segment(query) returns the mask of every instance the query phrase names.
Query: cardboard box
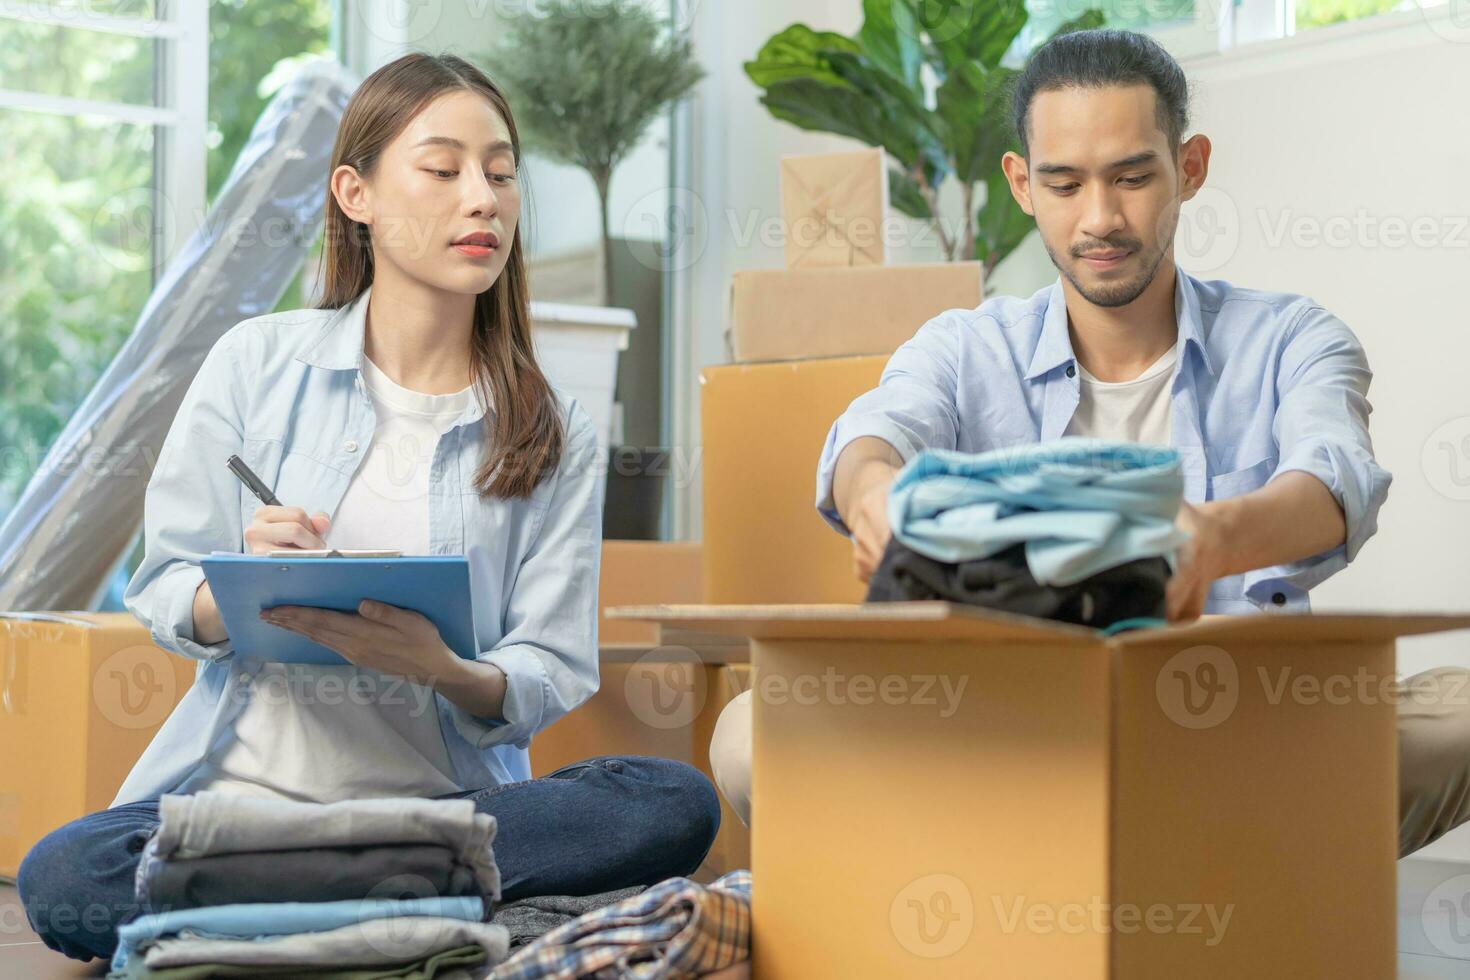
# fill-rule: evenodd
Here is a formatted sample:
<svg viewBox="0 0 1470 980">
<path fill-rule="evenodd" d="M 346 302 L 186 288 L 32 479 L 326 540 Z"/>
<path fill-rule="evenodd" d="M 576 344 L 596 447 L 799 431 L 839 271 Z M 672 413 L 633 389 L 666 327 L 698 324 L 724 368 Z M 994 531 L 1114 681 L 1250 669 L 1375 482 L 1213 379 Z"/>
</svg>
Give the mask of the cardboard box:
<svg viewBox="0 0 1470 980">
<path fill-rule="evenodd" d="M 655 602 L 666 603 L 694 603 L 703 601 L 703 563 L 701 542 L 603 540 L 599 589 L 599 610 L 619 605 Z M 658 630 L 654 625 L 627 621 L 610 621 L 599 617 L 599 643 L 604 646 L 625 644 L 653 646 L 659 643 Z"/>
<path fill-rule="evenodd" d="M 888 181 L 885 151 L 879 147 L 854 152 L 783 157 L 780 164 L 782 207 L 786 233 L 785 257 L 787 269 L 884 265 L 887 259 L 883 225 L 888 211 Z"/>
<path fill-rule="evenodd" d="M 619 611 L 683 627 L 749 636 L 757 678 L 753 727 L 754 974 L 764 979 L 996 977 L 1012 980 L 1238 980 L 1243 977 L 1381 980 L 1395 975 L 1397 804 L 1395 637 L 1470 627 L 1470 616 L 1219 616 L 1192 625 L 1104 638 L 1089 630 L 934 601 L 862 606 L 670 607 Z"/>
<path fill-rule="evenodd" d="M 709 367 L 701 373 L 702 403 L 704 560 L 705 602 L 717 603 L 859 602 L 867 591 L 855 575 L 850 541 L 825 524 L 814 507 L 817 464 L 830 426 L 855 397 L 876 386 L 887 356 Z"/>
<path fill-rule="evenodd" d="M 960 262 L 898 266 L 872 266 L 848 268 L 738 271 L 733 276 L 731 317 L 732 349 L 735 362 L 750 362 L 892 353 L 930 319 L 950 309 L 975 309 L 982 301 L 982 262 Z"/>
<path fill-rule="evenodd" d="M 129 613 L 54 612 L 0 616 L 0 875 L 14 876 L 25 853 L 45 834 L 76 818 L 109 806 L 130 769 L 194 679 L 197 663 L 158 648 L 146 629 Z"/>
<path fill-rule="evenodd" d="M 726 704 L 749 686 L 750 665 L 706 663 L 686 650 L 671 646 L 651 648 L 635 662 L 602 662 L 602 687 L 588 702 L 535 736 L 531 750 L 533 774 L 539 778 L 557 769 L 588 758 L 607 755 L 645 755 L 678 760 L 694 766 L 712 778 L 708 751 L 716 720 Z M 749 832 L 721 797 L 722 817 L 720 832 L 704 866 L 711 877 L 749 865 Z"/>
</svg>

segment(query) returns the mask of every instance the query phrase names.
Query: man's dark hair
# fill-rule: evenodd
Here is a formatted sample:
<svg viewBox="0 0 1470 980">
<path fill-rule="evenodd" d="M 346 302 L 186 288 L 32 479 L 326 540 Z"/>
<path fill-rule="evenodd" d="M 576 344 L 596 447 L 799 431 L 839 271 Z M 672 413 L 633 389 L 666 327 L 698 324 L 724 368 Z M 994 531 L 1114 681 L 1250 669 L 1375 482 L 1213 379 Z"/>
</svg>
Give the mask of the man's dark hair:
<svg viewBox="0 0 1470 980">
<path fill-rule="evenodd" d="M 1142 84 L 1150 85 L 1156 93 L 1158 127 L 1169 136 L 1171 151 L 1176 152 L 1188 123 L 1188 83 L 1183 71 L 1171 55 L 1151 37 L 1126 30 L 1103 28 L 1073 32 L 1054 38 L 1033 53 L 1014 82 L 1012 106 L 1013 120 L 1023 155 L 1029 159 L 1028 132 L 1030 106 L 1035 96 L 1042 92 L 1071 88 L 1096 88 Z"/>
</svg>

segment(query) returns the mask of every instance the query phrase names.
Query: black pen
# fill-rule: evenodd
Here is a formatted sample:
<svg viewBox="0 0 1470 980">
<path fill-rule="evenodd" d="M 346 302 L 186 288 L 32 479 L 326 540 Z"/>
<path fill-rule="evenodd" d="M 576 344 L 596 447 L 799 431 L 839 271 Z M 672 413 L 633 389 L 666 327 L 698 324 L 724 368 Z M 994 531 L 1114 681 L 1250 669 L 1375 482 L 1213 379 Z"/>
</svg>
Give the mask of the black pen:
<svg viewBox="0 0 1470 980">
<path fill-rule="evenodd" d="M 227 462 L 229 468 L 262 503 L 268 506 L 282 506 L 269 487 L 262 482 L 237 455 L 231 455 Z"/>
</svg>

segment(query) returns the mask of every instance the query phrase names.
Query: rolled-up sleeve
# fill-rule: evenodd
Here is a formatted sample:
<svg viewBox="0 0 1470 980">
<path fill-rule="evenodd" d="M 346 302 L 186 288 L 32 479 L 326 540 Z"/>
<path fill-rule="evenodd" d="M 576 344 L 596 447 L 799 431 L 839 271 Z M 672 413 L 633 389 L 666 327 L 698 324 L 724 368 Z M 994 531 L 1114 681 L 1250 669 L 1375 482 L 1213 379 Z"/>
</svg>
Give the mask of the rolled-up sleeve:
<svg viewBox="0 0 1470 980">
<path fill-rule="evenodd" d="M 816 506 L 823 519 L 840 534 L 851 535 L 837 509 L 833 493 L 834 474 L 842 451 L 853 441 L 864 436 L 879 437 L 894 447 L 905 463 L 923 449 L 956 449 L 957 441 L 958 321 L 949 313 L 927 322 L 915 335 L 895 351 L 881 374 L 878 387 L 856 398 L 830 428 L 817 468 Z"/>
<path fill-rule="evenodd" d="M 1272 597 L 1298 598 L 1352 561 L 1377 528 L 1377 515 L 1387 496 L 1392 477 L 1374 458 L 1369 429 L 1371 406 L 1367 397 L 1372 374 L 1362 347 L 1350 329 L 1330 312 L 1316 306 L 1305 309 L 1288 336 L 1276 372 L 1278 403 L 1272 430 L 1280 458 L 1272 477 L 1291 471 L 1310 473 L 1327 487 L 1344 511 L 1346 529 L 1345 543 L 1330 551 L 1295 563 L 1257 570 L 1245 576 L 1246 596 L 1259 605 L 1281 604 Z"/>
<path fill-rule="evenodd" d="M 230 455 L 242 452 L 242 374 L 236 347 L 240 336 L 238 327 L 224 335 L 208 353 L 185 394 L 167 434 L 144 494 L 144 557 L 125 588 L 124 605 L 150 630 L 154 641 L 164 649 L 198 660 L 222 660 L 233 653 L 229 639 L 208 646 L 194 641 L 192 600 L 204 577 L 200 561 L 214 550 L 241 551 L 244 542 L 239 501 L 240 485 L 224 463 Z"/>
<path fill-rule="evenodd" d="M 508 743 L 525 749 L 534 735 L 586 701 L 598 688 L 598 595 L 605 477 L 593 424 L 581 405 L 572 401 L 567 424 L 568 437 L 550 500 L 534 539 L 520 565 L 503 614 L 504 636 L 493 648 L 479 653 L 477 660 L 498 666 L 508 678 L 502 719 L 479 718 L 450 703 L 455 727 L 477 750 Z"/>
</svg>

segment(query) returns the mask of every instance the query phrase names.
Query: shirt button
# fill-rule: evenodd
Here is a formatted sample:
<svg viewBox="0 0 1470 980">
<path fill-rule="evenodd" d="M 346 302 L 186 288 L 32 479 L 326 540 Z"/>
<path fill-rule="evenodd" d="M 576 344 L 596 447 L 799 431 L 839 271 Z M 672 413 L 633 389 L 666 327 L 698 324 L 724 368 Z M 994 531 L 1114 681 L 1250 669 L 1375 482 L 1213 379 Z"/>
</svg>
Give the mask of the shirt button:
<svg viewBox="0 0 1470 980">
<path fill-rule="evenodd" d="M 344 443 L 343 447 L 347 452 L 351 453 L 356 451 L 358 447 L 358 443 L 354 440 L 349 439 Z"/>
<path fill-rule="evenodd" d="M 1284 593 L 1279 592 L 1272 594 L 1271 601 L 1275 606 L 1283 606 L 1287 603 L 1287 598 Z"/>
<path fill-rule="evenodd" d="M 1069 365 L 1066 370 L 1067 377 L 1072 378 L 1076 376 L 1076 369 L 1074 365 Z"/>
</svg>

